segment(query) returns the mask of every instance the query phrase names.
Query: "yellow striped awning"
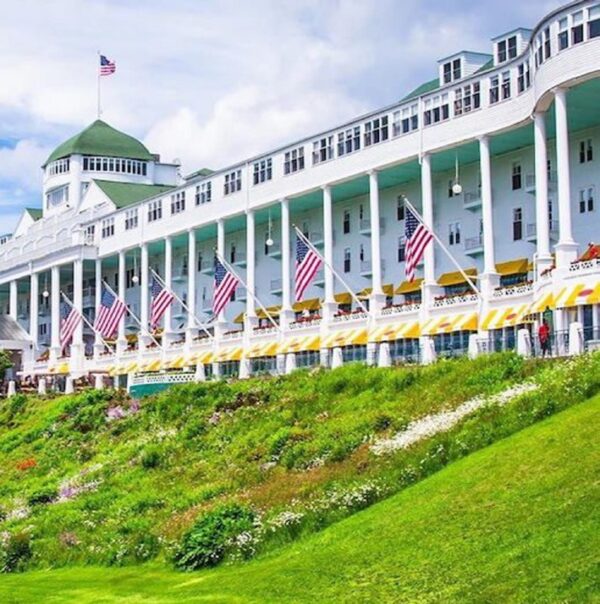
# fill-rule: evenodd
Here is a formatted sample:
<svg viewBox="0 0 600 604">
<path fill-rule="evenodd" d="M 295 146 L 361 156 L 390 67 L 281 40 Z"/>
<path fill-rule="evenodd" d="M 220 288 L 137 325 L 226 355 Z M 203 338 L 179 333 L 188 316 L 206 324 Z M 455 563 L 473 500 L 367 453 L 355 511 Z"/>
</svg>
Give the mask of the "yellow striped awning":
<svg viewBox="0 0 600 604">
<path fill-rule="evenodd" d="M 219 362 L 230 361 L 237 361 L 241 360 L 243 353 L 243 347 L 231 347 L 222 350 L 217 353 L 215 357 L 215 361 Z"/>
<path fill-rule="evenodd" d="M 387 325 L 378 327 L 371 332 L 369 336 L 369 341 L 374 342 L 389 341 L 393 341 L 405 338 L 418 338 L 420 334 L 420 326 L 418 321 L 413 321 L 411 322 L 394 323 Z"/>
<path fill-rule="evenodd" d="M 160 359 L 153 359 L 155 360 L 148 361 L 143 364 L 142 365 L 139 370 L 141 372 L 155 372 L 160 370 L 162 364 Z"/>
<path fill-rule="evenodd" d="M 529 310 L 529 314 L 544 312 L 548 308 L 554 309 L 556 307 L 554 293 L 551 291 L 545 294 L 539 299 L 534 301 L 531 306 Z M 564 289 L 560 292 L 564 291 Z"/>
<path fill-rule="evenodd" d="M 411 281 L 403 281 L 396 289 L 394 293 L 399 295 L 402 294 L 415 293 L 420 291 L 423 280 L 423 278 L 418 278 Z"/>
<path fill-rule="evenodd" d="M 526 316 L 530 313 L 531 304 L 516 305 L 518 306 L 500 308 L 491 310 L 488 312 L 481 325 L 481 329 L 488 330 L 499 329 L 505 327 L 518 325 L 527 322 Z"/>
<path fill-rule="evenodd" d="M 265 309 L 271 317 L 278 317 L 281 311 L 281 304 L 276 306 L 272 306 Z M 260 319 L 264 319 L 268 318 L 267 315 L 263 309 L 259 308 L 256 312 L 256 316 Z"/>
<path fill-rule="evenodd" d="M 476 331 L 478 328 L 478 317 L 477 313 L 462 313 L 454 315 L 446 315 L 428 320 L 422 328 L 422 335 L 432 335 L 455 332 L 456 331 Z"/>
<path fill-rule="evenodd" d="M 246 355 L 248 358 L 267 357 L 275 356 L 279 345 L 277 341 L 270 340 L 266 342 L 261 342 L 253 344 L 247 352 Z"/>
<path fill-rule="evenodd" d="M 367 344 L 368 340 L 368 332 L 367 328 L 357 328 L 359 329 L 338 331 L 326 337 L 323 343 L 323 348 L 332 348 L 353 345 L 360 345 Z"/>
<path fill-rule="evenodd" d="M 298 336 L 290 339 L 280 345 L 279 352 L 283 354 L 294 352 L 319 350 L 321 346 L 321 340 L 320 335 L 316 334 L 308 336 Z"/>
<path fill-rule="evenodd" d="M 127 373 L 132 373 L 138 370 L 138 365 L 137 361 L 132 361 L 125 365 L 124 369 L 124 373 L 129 374 Z"/>
<path fill-rule="evenodd" d="M 566 287 L 556 296 L 555 303 L 556 307 L 561 308 L 578 306 L 579 305 L 596 304 L 600 303 L 600 282 L 579 283 Z"/>
<path fill-rule="evenodd" d="M 186 362 L 186 358 L 183 356 L 178 356 L 167 363 L 167 368 L 172 369 L 181 369 L 185 366 Z"/>
<path fill-rule="evenodd" d="M 188 364 L 192 365 L 199 364 L 207 364 L 211 363 L 214 359 L 214 354 L 212 350 L 201 352 L 191 356 Z"/>
</svg>

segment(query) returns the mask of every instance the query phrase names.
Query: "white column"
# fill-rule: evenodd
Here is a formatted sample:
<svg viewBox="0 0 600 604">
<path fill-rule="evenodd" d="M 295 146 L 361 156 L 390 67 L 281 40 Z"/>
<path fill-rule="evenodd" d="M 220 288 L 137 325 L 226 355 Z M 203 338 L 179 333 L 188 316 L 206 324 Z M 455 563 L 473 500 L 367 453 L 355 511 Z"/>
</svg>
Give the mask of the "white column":
<svg viewBox="0 0 600 604">
<path fill-rule="evenodd" d="M 495 259 L 493 217 L 491 169 L 490 142 L 488 136 L 483 136 L 479 139 L 480 161 L 481 191 L 483 232 L 484 260 L 484 270 L 481 276 L 480 285 L 484 298 L 488 297 L 499 282 L 499 277 L 496 271 Z"/>
<path fill-rule="evenodd" d="M 30 311 L 29 334 L 32 341 L 34 354 L 37 354 L 39 331 L 39 273 L 31 273 L 30 280 Z"/>
<path fill-rule="evenodd" d="M 77 311 L 81 314 L 83 314 L 83 260 L 78 259 L 73 262 L 73 303 Z M 73 347 L 83 347 L 83 323 L 81 320 L 78 324 L 73 336 Z M 81 354 L 83 354 L 83 350 L 80 350 Z"/>
<path fill-rule="evenodd" d="M 196 327 L 194 316 L 196 313 L 196 285 L 197 263 L 196 235 L 194 229 L 190 229 L 188 232 L 188 271 L 187 304 L 190 311 L 188 314 L 188 338 L 191 342 L 191 338 L 195 335 L 194 331 Z"/>
<path fill-rule="evenodd" d="M 323 224 L 324 246 L 324 258 L 326 263 L 324 267 L 324 289 L 323 318 L 325 324 L 331 320 L 337 309 L 334 296 L 334 274 L 330 267 L 333 267 L 333 227 L 332 204 L 332 193 L 330 184 L 323 187 Z"/>
<path fill-rule="evenodd" d="M 118 297 L 125 302 L 126 299 L 126 251 L 120 250 L 118 256 Z M 126 313 L 119 321 L 117 347 L 120 352 L 126 350 L 127 346 L 125 331 L 125 322 L 127 315 Z M 96 268 L 97 272 L 100 271 L 100 279 L 101 277 L 101 266 Z"/>
<path fill-rule="evenodd" d="M 53 266 L 51 269 L 51 355 L 55 360 L 60 354 L 60 271 L 60 266 Z"/>
<path fill-rule="evenodd" d="M 280 321 L 282 329 L 287 329 L 289 324 L 293 321 L 294 316 L 292 311 L 291 294 L 290 254 L 290 219 L 289 200 L 285 198 L 280 201 L 281 209 L 281 248 L 282 254 L 281 259 L 282 293 L 282 307 L 280 317 Z"/>
<path fill-rule="evenodd" d="M 144 330 L 149 330 L 149 260 L 148 247 L 146 243 L 141 244 L 141 259 L 140 263 L 141 267 L 140 284 L 140 320 Z M 138 341 L 145 343 L 147 336 L 145 337 L 140 337 Z"/>
<path fill-rule="evenodd" d="M 12 319 L 16 321 L 18 314 L 18 280 L 12 280 L 9 284 L 9 315 Z"/>
<path fill-rule="evenodd" d="M 548 194 L 547 146 L 546 136 L 545 113 L 539 112 L 534 114 L 535 169 L 536 234 L 537 240 L 537 261 L 538 273 L 548 268 L 553 262 L 550 254 L 549 231 Z"/>
<path fill-rule="evenodd" d="M 164 277 L 165 285 L 168 290 L 172 290 L 172 278 L 173 256 L 172 238 L 168 235 L 165 239 L 165 268 Z M 168 344 L 168 339 L 172 329 L 172 305 L 169 304 L 164 314 L 164 328 L 163 343 Z M 188 261 L 188 269 L 191 267 Z"/>
<path fill-rule="evenodd" d="M 433 231 L 433 195 L 431 165 L 431 156 L 428 154 L 424 154 L 421 161 L 421 185 L 422 207 L 422 216 L 425 224 Z M 427 245 L 424 255 L 424 284 L 430 286 L 435 285 L 435 267 L 434 244 Z"/>
<path fill-rule="evenodd" d="M 577 245 L 573 239 L 572 232 L 571 207 L 571 188 L 569 154 L 569 141 L 567 117 L 567 102 L 565 89 L 559 88 L 554 91 L 555 97 L 556 141 L 558 192 L 559 242 L 556 246 L 557 261 L 557 268 L 568 268 L 570 262 L 576 259 Z"/>
<path fill-rule="evenodd" d="M 256 310 L 253 296 L 256 290 L 255 281 L 256 257 L 255 246 L 255 212 L 248 209 L 246 217 L 247 229 L 246 250 L 247 262 L 246 277 L 248 289 L 246 304 L 246 310 L 247 322 L 253 326 L 256 321 Z"/>
<path fill-rule="evenodd" d="M 370 212 L 371 236 L 372 285 L 371 302 L 371 308 L 374 312 L 378 312 L 385 304 L 385 297 L 383 293 L 382 286 L 381 254 L 380 231 L 379 191 L 378 182 L 378 173 L 374 170 L 369 172 L 369 200 Z"/>
<path fill-rule="evenodd" d="M 217 251 L 221 258 L 225 258 L 225 224 L 223 219 L 219 219 L 217 222 Z M 218 315 L 217 320 L 216 330 L 220 336 L 224 330 L 224 326 L 226 322 L 225 316 L 225 312 L 224 310 Z"/>
</svg>

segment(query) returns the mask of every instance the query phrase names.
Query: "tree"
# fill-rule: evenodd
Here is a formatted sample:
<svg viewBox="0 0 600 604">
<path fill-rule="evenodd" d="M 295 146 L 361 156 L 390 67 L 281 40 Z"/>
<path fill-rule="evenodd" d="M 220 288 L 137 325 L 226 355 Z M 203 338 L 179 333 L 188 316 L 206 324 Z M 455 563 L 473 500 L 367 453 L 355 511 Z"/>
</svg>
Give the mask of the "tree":
<svg viewBox="0 0 600 604">
<path fill-rule="evenodd" d="M 13 366 L 13 364 L 9 352 L 5 350 L 0 350 L 0 380 L 4 380 L 5 371 Z"/>
</svg>

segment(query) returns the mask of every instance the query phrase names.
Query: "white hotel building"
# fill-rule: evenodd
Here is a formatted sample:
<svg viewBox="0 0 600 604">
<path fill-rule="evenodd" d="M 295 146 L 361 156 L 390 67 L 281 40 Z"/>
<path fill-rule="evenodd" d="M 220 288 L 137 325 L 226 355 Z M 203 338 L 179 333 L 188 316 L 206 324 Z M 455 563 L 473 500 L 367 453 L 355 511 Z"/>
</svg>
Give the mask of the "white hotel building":
<svg viewBox="0 0 600 604">
<path fill-rule="evenodd" d="M 429 361 L 439 354 L 515 347 L 517 329 L 527 327 L 533 332 L 543 310 L 551 317 L 558 352 L 566 351 L 574 339 L 596 340 L 600 315 L 600 262 L 588 245 L 600 237 L 600 2 L 574 1 L 544 17 L 533 29 L 517 29 L 492 39 L 490 53 L 462 51 L 438 61 L 435 77 L 392 105 L 219 171 L 201 170 L 182 178 L 176 165 L 163 163 L 136 140 L 98 121 L 55 149 L 43 167 L 43 210 L 26 210 L 13 235 L 0 241 L 0 346 L 22 350 L 23 374 L 149 374 L 145 381 L 184 380 L 194 372 L 233 375 L 319 364 L 337 365 L 343 360 L 386 357 Z M 194 313 L 174 302 L 154 340 L 129 316 L 122 321 L 110 352 L 86 325 L 77 330 L 67 356 L 62 358 L 59 342 L 60 292 L 64 291 L 90 321 L 99 305 L 101 279 L 105 279 L 147 326 L 151 268 L 155 269 Z M 438 244 L 429 246 L 414 283 L 404 282 L 404 194 L 476 282 L 481 296 L 472 291 Z M 295 224 L 300 227 L 354 292 L 368 303 L 369 313 L 362 312 L 327 265 L 299 304 L 293 298 Z M 230 262 L 279 324 L 272 326 L 251 294 L 241 287 L 221 317 L 211 317 L 214 247 Z M 197 320 L 208 325 L 208 336 Z"/>
</svg>

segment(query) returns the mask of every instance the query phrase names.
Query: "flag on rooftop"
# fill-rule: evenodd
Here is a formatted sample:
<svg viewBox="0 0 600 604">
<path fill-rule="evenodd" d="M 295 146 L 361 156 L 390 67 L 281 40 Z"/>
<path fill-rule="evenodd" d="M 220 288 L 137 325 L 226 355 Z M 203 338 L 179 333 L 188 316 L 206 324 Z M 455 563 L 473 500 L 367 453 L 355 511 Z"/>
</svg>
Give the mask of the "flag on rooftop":
<svg viewBox="0 0 600 604">
<path fill-rule="evenodd" d="M 415 276 L 415 269 L 423 256 L 426 248 L 433 238 L 433 234 L 415 214 L 412 208 L 407 206 L 405 220 L 405 276 L 408 281 L 413 281 Z"/>
<path fill-rule="evenodd" d="M 162 317 L 174 299 L 174 294 L 169 290 L 161 285 L 157 279 L 153 276 L 151 288 L 151 300 L 150 323 L 151 329 L 156 329 L 158 326 Z"/>
<path fill-rule="evenodd" d="M 296 262 L 295 285 L 295 297 L 297 301 L 302 300 L 305 291 L 312 281 L 322 264 L 322 260 L 319 254 L 310 246 L 306 242 L 302 237 L 297 236 L 296 241 Z"/>
<path fill-rule="evenodd" d="M 230 300 L 239 283 L 239 279 L 232 272 L 228 270 L 220 260 L 215 255 L 215 275 L 214 286 L 213 313 L 216 318 L 225 307 Z"/>
<path fill-rule="evenodd" d="M 104 55 L 100 55 L 100 76 L 107 76 L 113 74 L 116 70 L 116 61 L 111 61 Z"/>
<path fill-rule="evenodd" d="M 120 320 L 126 312 L 127 308 L 125 302 L 120 299 L 104 286 L 102 293 L 100 307 L 94 325 L 94 329 L 99 332 L 102 337 L 106 338 L 110 338 L 115 334 Z"/>
</svg>

